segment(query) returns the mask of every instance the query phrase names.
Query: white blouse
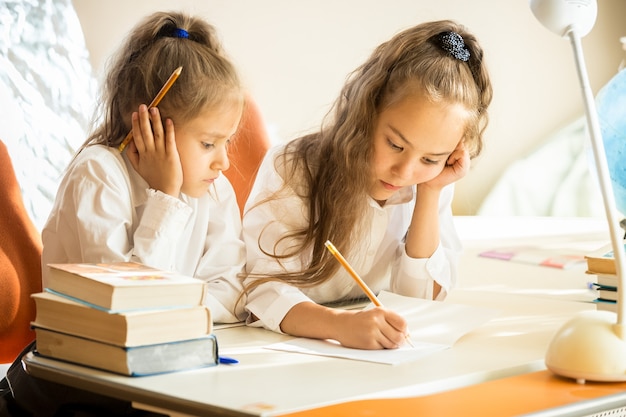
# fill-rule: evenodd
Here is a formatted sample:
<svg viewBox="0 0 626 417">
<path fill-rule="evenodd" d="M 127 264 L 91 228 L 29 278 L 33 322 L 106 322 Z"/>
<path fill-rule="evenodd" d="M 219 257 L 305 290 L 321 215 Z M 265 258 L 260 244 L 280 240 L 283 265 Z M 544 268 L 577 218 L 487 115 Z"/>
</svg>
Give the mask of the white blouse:
<svg viewBox="0 0 626 417">
<path fill-rule="evenodd" d="M 235 304 L 243 290 L 238 275 L 243 271 L 245 260 L 245 246 L 241 237 L 241 221 L 234 191 L 228 180 L 222 174 L 217 178 L 212 189 L 199 199 L 183 195 L 178 199 L 151 189 L 126 158 L 115 148 L 95 144 L 84 149 L 70 165 L 60 184 L 52 211 L 42 232 L 43 245 L 42 262 L 44 288 L 46 284 L 48 263 L 136 261 L 156 268 L 171 270 L 207 281 L 205 303 L 210 309 L 214 322 L 236 322 L 245 318 L 242 302 Z"/>
<path fill-rule="evenodd" d="M 389 290 L 399 294 L 421 298 L 432 299 L 433 280 L 443 288 L 436 299 L 443 299 L 456 282 L 457 267 L 462 247 L 454 226 L 451 205 L 454 189 L 452 185 L 443 188 L 439 204 L 440 238 L 439 246 L 430 258 L 422 259 L 410 258 L 405 252 L 404 241 L 412 216 L 415 199 L 415 186 L 402 189 L 381 207 L 373 199 L 369 198 L 369 210 L 363 224 L 369 225 L 352 253 L 343 255 L 373 291 Z M 271 249 L 277 241 L 289 231 L 303 227 L 308 221 L 308 210 L 304 200 L 290 189 L 281 194 L 281 198 L 255 206 L 259 202 L 281 188 L 284 182 L 274 165 L 274 157 L 281 146 L 269 151 L 260 168 L 246 206 L 243 222 L 247 256 L 246 272 L 257 274 L 269 274 L 306 268 L 311 256 L 310 251 L 279 262 L 263 253 L 259 248 Z M 280 333 L 280 324 L 289 310 L 299 302 L 312 301 L 321 304 L 364 297 L 363 291 L 342 267 L 332 279 L 312 288 L 298 288 L 282 282 L 266 282 L 248 293 L 246 309 L 259 319 L 253 323 L 249 318 L 249 325 L 267 328 Z"/>
</svg>

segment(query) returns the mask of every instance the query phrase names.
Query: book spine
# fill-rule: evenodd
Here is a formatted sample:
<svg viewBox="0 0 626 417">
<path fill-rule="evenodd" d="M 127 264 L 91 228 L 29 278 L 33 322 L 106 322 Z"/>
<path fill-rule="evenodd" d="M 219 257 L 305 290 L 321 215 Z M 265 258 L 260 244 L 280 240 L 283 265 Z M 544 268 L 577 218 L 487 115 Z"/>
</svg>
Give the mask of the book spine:
<svg viewBox="0 0 626 417">
<path fill-rule="evenodd" d="M 210 310 L 204 306 L 183 309 L 161 310 L 149 310 L 141 313 L 111 314 L 46 293 L 33 294 L 36 304 L 36 316 L 32 326 L 40 327 L 121 346 L 136 346 L 148 344 L 172 342 L 176 340 L 198 338 L 212 333 L 212 324 Z"/>
<path fill-rule="evenodd" d="M 35 353 L 45 357 L 129 376 L 144 376 L 215 366 L 219 363 L 217 340 L 213 334 L 201 338 L 158 344 L 144 345 L 131 348 L 125 348 L 81 337 L 40 328 L 36 328 L 37 340 L 37 349 Z"/>
</svg>

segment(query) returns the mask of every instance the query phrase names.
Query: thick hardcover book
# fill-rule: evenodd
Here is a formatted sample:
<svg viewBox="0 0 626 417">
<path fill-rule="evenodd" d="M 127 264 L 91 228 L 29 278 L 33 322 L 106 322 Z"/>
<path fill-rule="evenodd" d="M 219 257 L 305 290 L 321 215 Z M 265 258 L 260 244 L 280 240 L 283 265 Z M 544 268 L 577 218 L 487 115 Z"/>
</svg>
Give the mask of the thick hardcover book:
<svg viewBox="0 0 626 417">
<path fill-rule="evenodd" d="M 587 272 L 593 274 L 616 274 L 615 260 L 612 245 L 608 244 L 593 252 L 585 256 L 587 263 Z"/>
<path fill-rule="evenodd" d="M 216 337 L 212 334 L 198 338 L 157 344 L 150 344 L 131 347 L 123 347 L 41 328 L 35 328 L 37 340 L 37 353 L 43 356 L 130 376 L 144 376 L 213 366 L 218 363 L 218 347 Z"/>
<path fill-rule="evenodd" d="M 602 285 L 594 284 L 594 286 L 597 292 L 597 298 L 607 301 L 617 301 L 618 295 L 617 287 L 613 286 L 606 286 Z"/>
<path fill-rule="evenodd" d="M 617 275 L 611 274 L 594 274 L 595 276 L 595 285 L 599 287 L 610 287 L 617 288 L 618 286 L 618 279 Z"/>
<path fill-rule="evenodd" d="M 598 310 L 602 310 L 616 312 L 617 314 L 617 305 L 618 305 L 616 301 L 608 300 L 598 298 L 594 300 L 594 301 Z"/>
<path fill-rule="evenodd" d="M 135 309 L 189 306 L 201 305 L 204 292 L 204 281 L 198 279 L 173 272 L 156 269 L 135 262 L 120 262 L 118 263 L 85 263 L 63 264 L 48 264 L 49 272 L 46 284 L 46 289 L 113 311 L 122 311 Z"/>
<path fill-rule="evenodd" d="M 49 292 L 34 293 L 32 297 L 36 304 L 36 316 L 32 326 L 49 329 L 120 346 L 136 346 L 148 344 L 162 343 L 185 339 L 192 339 L 205 336 L 212 333 L 212 322 L 210 312 L 207 307 L 199 305 L 192 307 L 137 310 L 121 313 L 109 313 Z"/>
</svg>

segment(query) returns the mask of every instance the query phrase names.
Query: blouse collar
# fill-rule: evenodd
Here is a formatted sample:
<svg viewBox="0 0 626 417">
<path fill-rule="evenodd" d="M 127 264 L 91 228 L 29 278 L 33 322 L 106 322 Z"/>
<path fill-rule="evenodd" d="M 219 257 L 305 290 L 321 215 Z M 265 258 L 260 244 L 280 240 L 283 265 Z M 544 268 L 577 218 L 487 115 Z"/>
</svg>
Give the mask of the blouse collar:
<svg viewBox="0 0 626 417">
<path fill-rule="evenodd" d="M 414 199 L 415 193 L 415 186 L 408 186 L 402 188 L 392 195 L 386 202 L 384 207 L 394 205 L 398 205 L 407 203 Z M 381 208 L 378 202 L 370 197 L 370 204 L 376 207 Z"/>
</svg>

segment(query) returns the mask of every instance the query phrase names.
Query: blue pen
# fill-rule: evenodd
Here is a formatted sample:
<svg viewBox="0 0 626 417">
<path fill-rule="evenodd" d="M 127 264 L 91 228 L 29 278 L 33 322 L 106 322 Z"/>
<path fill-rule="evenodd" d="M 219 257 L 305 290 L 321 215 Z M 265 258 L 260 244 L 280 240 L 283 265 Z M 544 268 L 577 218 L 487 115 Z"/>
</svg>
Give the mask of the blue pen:
<svg viewBox="0 0 626 417">
<path fill-rule="evenodd" d="M 233 358 L 221 356 L 219 358 L 219 363 L 222 364 L 238 364 L 239 362 L 239 361 Z"/>
</svg>

